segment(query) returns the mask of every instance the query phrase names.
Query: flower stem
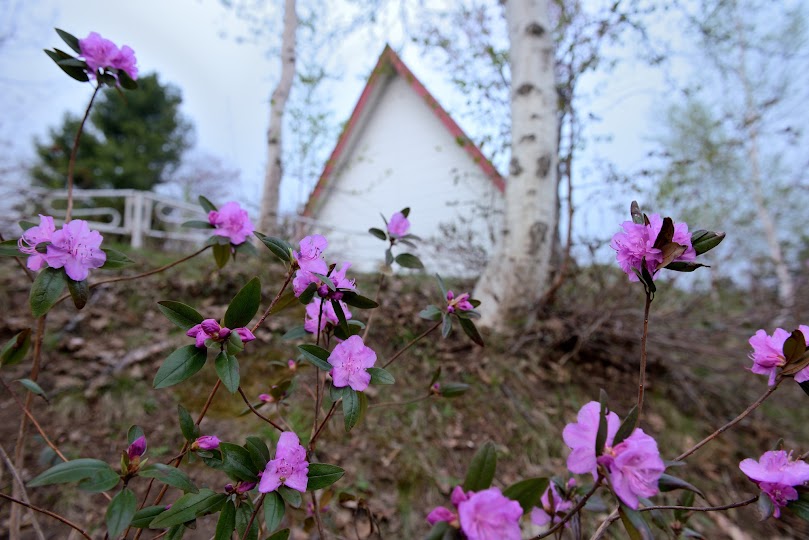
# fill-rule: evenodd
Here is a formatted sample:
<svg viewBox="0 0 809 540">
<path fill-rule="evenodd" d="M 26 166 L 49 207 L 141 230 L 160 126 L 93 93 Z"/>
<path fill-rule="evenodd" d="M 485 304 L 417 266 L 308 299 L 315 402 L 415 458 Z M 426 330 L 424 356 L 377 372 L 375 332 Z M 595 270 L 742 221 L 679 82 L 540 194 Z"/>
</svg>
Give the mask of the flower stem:
<svg viewBox="0 0 809 540">
<path fill-rule="evenodd" d="M 390 358 L 383 366 L 385 369 L 412 346 L 423 338 L 425 337 L 436 329 L 442 324 L 442 320 L 438 320 L 435 325 L 434 325 L 412 340 Z"/>
<path fill-rule="evenodd" d="M 712 440 L 717 437 L 743 419 L 751 413 L 763 403 L 768 397 L 774 393 L 784 379 L 778 378 L 775 384 L 767 390 L 767 391 L 735 418 L 718 429 L 691 448 L 675 458 L 675 461 L 682 461 L 695 452 L 700 448 Z"/>
<path fill-rule="evenodd" d="M 68 164 L 67 191 L 67 205 L 64 223 L 70 223 L 73 206 L 73 195 L 74 175 L 75 163 L 80 141 L 84 126 L 87 120 L 94 101 L 101 87 L 100 83 L 94 90 L 76 134 L 74 140 Z"/>
<path fill-rule="evenodd" d="M 704 507 L 694 507 L 670 505 L 651 506 L 640 508 L 636 511 L 640 512 L 658 510 L 685 510 L 693 512 L 703 512 L 722 511 L 745 506 L 756 502 L 759 498 L 759 496 L 755 496 L 751 498 L 743 501 L 720 506 Z"/>
<path fill-rule="evenodd" d="M 45 509 L 38 507 L 32 505 L 12 497 L 0 492 L 0 497 L 12 502 L 53 518 L 67 525 L 76 531 L 88 540 L 92 540 L 92 538 L 79 526 L 67 519 L 57 514 Z"/>
<path fill-rule="evenodd" d="M 270 419 L 266 417 L 256 410 L 254 406 L 250 403 L 247 397 L 241 387 L 239 387 L 238 391 L 242 398 L 245 403 L 252 412 L 257 416 L 266 422 L 279 431 L 283 432 L 285 430 Z"/>
<path fill-rule="evenodd" d="M 646 291 L 646 296 L 644 312 L 643 331 L 641 341 L 641 355 L 639 376 L 637 405 L 638 413 L 636 426 L 640 424 L 643 408 L 645 388 L 646 378 L 647 356 L 648 323 L 650 308 L 653 298 L 650 292 Z"/>
<path fill-rule="evenodd" d="M 285 282 L 268 307 L 254 326 L 251 330 L 254 334 L 255 332 L 269 315 L 273 307 L 277 304 L 292 278 L 294 269 L 290 268 L 286 276 Z"/>
<path fill-rule="evenodd" d="M 316 495 L 314 491 L 310 492 L 313 505 L 313 514 L 317 527 L 319 535 L 319 540 L 326 540 L 326 536 L 320 514 L 320 511 L 318 501 Z"/>
<path fill-rule="evenodd" d="M 310 440 L 308 447 L 309 453 L 313 452 L 315 448 L 315 443 L 321 432 L 331 418 L 336 408 L 336 406 L 339 401 L 334 402 L 331 407 L 323 421 L 318 428 Z"/>
<path fill-rule="evenodd" d="M 89 285 L 89 288 L 94 288 L 104 284 L 138 279 L 150 276 L 162 272 L 191 259 L 202 253 L 212 246 L 205 246 L 194 253 L 155 269 L 131 276 L 121 276 L 98 281 Z"/>
<path fill-rule="evenodd" d="M 259 498 L 247 524 L 245 531 L 242 537 L 242 540 L 246 540 L 250 534 L 250 530 L 261 507 L 263 503 L 265 496 L 263 492 Z"/>
</svg>

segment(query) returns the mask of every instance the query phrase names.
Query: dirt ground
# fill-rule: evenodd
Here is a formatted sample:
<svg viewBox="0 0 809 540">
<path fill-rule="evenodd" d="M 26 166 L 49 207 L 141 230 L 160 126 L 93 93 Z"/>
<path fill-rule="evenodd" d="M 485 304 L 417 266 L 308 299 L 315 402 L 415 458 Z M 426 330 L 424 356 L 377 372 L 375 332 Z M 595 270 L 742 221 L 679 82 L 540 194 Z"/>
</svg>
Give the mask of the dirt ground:
<svg viewBox="0 0 809 540">
<path fill-rule="evenodd" d="M 346 435 L 338 415 L 318 444 L 317 460 L 342 466 L 347 474 L 335 485 L 322 517 L 339 538 L 421 538 L 429 530 L 424 517 L 433 506 L 449 504 L 449 491 L 462 480 L 474 449 L 489 439 L 497 445 L 499 460 L 495 483 L 504 487 L 526 476 L 566 475 L 562 430 L 586 401 L 597 400 L 600 387 L 609 392 L 611 408 L 623 416 L 635 401 L 643 291 L 611 269 L 592 268 L 566 284 L 555 304 L 509 337 L 485 335 L 486 348 L 475 347 L 458 328 L 445 340 L 437 331 L 408 351 L 390 368 L 398 382 L 392 387 L 371 387 L 369 409 L 362 423 Z M 264 306 L 281 285 L 280 267 L 263 254 L 259 261 L 218 271 L 209 256 L 145 280 L 112 284 L 95 289 L 88 305 L 81 312 L 65 301 L 48 314 L 40 383 L 50 401 L 36 398 L 31 410 L 68 458 L 93 457 L 117 464 L 130 425 L 140 425 L 147 434 L 150 460 L 167 461 L 183 446 L 176 411 L 178 402 L 196 415 L 217 378 L 211 364 L 182 385 L 163 390 L 151 389 L 153 375 L 167 354 L 189 340 L 156 309 L 156 301 L 170 299 L 190 304 L 207 316 L 220 318 L 231 296 L 255 274 L 262 280 Z M 657 438 L 664 457 L 670 459 L 737 414 L 766 389 L 766 381 L 746 371 L 749 336 L 770 319 L 766 295 L 754 296 L 730 290 L 709 294 L 679 293 L 669 279 L 657 294 L 650 319 L 648 408 L 643 428 Z M 798 452 L 809 450 L 809 398 L 792 381 L 726 437 L 711 443 L 674 472 L 707 491 L 711 505 L 746 499 L 757 492 L 737 468 L 742 458 L 759 456 L 781 438 Z M 417 317 L 418 311 L 439 297 L 434 280 L 422 275 L 387 280 L 367 342 L 384 359 L 432 324 Z M 301 305 L 270 318 L 241 357 L 244 389 L 252 399 L 291 374 L 282 364 L 295 356 L 295 341 L 282 341 L 281 335 L 304 320 Z M 701 514 L 689 523 L 711 539 L 808 538 L 809 528 L 792 515 L 759 524 L 754 505 L 722 514 Z M 105 498 L 70 488 L 29 488 L 31 501 L 82 524 L 96 538 L 104 538 Z M 259 418 L 246 414 L 240 397 L 219 391 L 201 430 L 239 444 L 252 433 L 271 441 L 275 435 Z M 0 340 L 33 325 L 27 305 L 28 282 L 10 258 L 0 260 Z M 309 392 L 315 371 L 301 366 L 294 391 L 273 414 L 308 438 L 313 414 Z M 12 455 L 20 419 L 20 409 L 5 390 L 0 393 L 0 447 Z M 28 438 L 23 478 L 30 479 L 56 461 L 53 453 L 35 433 Z M 470 391 L 456 399 L 431 398 L 400 405 L 426 394 L 432 372 L 441 366 L 441 380 L 468 383 Z M 221 491 L 228 478 L 197 463 L 186 469 L 199 485 Z M 313 536 L 312 519 L 302 510 L 287 513 L 296 539 Z M 0 373 L 20 397 L 25 390 L 14 380 L 29 376 L 30 356 L 21 366 L 4 367 Z M 69 529 L 40 514 L 35 518 L 50 538 L 71 538 Z M 211 538 L 215 521 L 204 517 L 185 538 Z M 358 281 L 362 294 L 374 297 L 377 277 L 365 276 Z M 5 464 L 0 467 L 0 490 L 10 494 L 13 480 Z M 585 530 L 593 530 L 607 512 L 585 512 Z M 0 501 L 0 535 L 6 534 L 10 503 Z M 29 513 L 24 513 L 25 538 L 35 538 Z M 675 504 L 677 493 L 657 496 L 654 502 Z M 613 539 L 627 535 L 619 522 L 609 529 Z M 354 318 L 366 320 L 369 312 L 354 309 Z M 135 482 L 131 486 L 141 495 L 147 482 Z M 613 509 L 614 501 L 605 494 L 603 507 Z M 472 283 L 452 283 L 456 291 L 470 287 Z M 124 271 L 133 273 L 149 267 L 146 263 Z M 179 495 L 170 489 L 167 503 Z"/>
</svg>

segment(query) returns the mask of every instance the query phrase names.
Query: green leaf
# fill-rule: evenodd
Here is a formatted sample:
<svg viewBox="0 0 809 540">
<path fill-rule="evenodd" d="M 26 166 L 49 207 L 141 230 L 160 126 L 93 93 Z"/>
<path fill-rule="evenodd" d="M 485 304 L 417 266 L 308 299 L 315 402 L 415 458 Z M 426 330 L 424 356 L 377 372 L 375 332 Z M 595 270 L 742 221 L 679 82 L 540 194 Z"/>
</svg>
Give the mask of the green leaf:
<svg viewBox="0 0 809 540">
<path fill-rule="evenodd" d="M 223 326 L 232 329 L 242 328 L 247 326 L 258 311 L 261 300 L 261 286 L 258 278 L 254 277 L 237 293 L 231 301 L 225 314 L 223 321 Z"/>
<path fill-rule="evenodd" d="M 181 525 L 176 525 L 169 528 L 167 535 L 163 537 L 166 540 L 181 540 L 186 531 L 190 529 L 183 524 L 179 524 Z M 194 527 L 196 526 L 194 523 Z"/>
<path fill-rule="evenodd" d="M 217 355 L 215 362 L 215 368 L 219 378 L 230 393 L 235 393 L 240 385 L 239 363 L 236 357 L 223 351 Z"/>
<path fill-rule="evenodd" d="M 436 273 L 435 276 L 442 294 L 442 300 L 443 302 L 446 298 L 448 290 L 443 280 L 440 275 Z"/>
<path fill-rule="evenodd" d="M 633 200 L 630 206 L 630 213 L 633 223 L 643 225 L 645 222 L 645 216 L 641 211 L 637 202 Z"/>
<path fill-rule="evenodd" d="M 109 537 L 113 539 L 118 538 L 130 524 L 137 510 L 137 499 L 134 493 L 128 488 L 125 488 L 113 498 L 108 507 L 106 512 L 105 519 Z"/>
<path fill-rule="evenodd" d="M 110 468 L 105 469 L 100 469 L 91 476 L 82 480 L 78 484 L 78 488 L 86 492 L 95 493 L 107 491 L 114 488 L 120 481 L 120 475 Z"/>
<path fill-rule="evenodd" d="M 376 228 L 369 228 L 368 232 L 379 239 L 385 241 L 387 240 L 387 236 L 383 230 Z"/>
<path fill-rule="evenodd" d="M 608 415 L 607 398 L 607 394 L 602 388 L 600 391 L 600 404 L 599 423 L 595 443 L 595 454 L 597 457 L 602 455 L 604 450 L 608 434 L 607 413 Z"/>
<path fill-rule="evenodd" d="M 136 512 L 130 524 L 132 527 L 139 528 L 149 528 L 150 523 L 153 519 L 166 510 L 165 505 L 156 505 L 142 508 Z"/>
<path fill-rule="evenodd" d="M 228 500 L 220 514 L 215 531 L 214 540 L 231 540 L 233 533 L 236 528 L 236 508 L 233 501 Z"/>
<path fill-rule="evenodd" d="M 503 495 L 515 501 L 519 502 L 525 513 L 529 512 L 535 507 L 541 505 L 540 500 L 542 495 L 548 487 L 550 480 L 544 477 L 538 477 L 522 480 L 510 486 L 503 491 Z"/>
<path fill-rule="evenodd" d="M 136 425 L 132 425 L 129 429 L 127 433 L 127 441 L 130 446 L 134 441 L 143 436 L 145 436 L 143 429 Z"/>
<path fill-rule="evenodd" d="M 446 522 L 440 521 L 433 526 L 424 540 L 453 540 L 459 537 L 455 529 Z"/>
<path fill-rule="evenodd" d="M 361 416 L 360 399 L 357 392 L 349 387 L 344 387 L 342 397 L 342 402 L 344 417 L 344 421 L 345 431 L 348 432 L 357 424 Z"/>
<path fill-rule="evenodd" d="M 247 449 L 253 462 L 253 463 L 257 470 L 263 470 L 268 462 L 270 461 L 270 451 L 266 444 L 261 438 L 253 436 L 247 436 L 245 447 Z"/>
<path fill-rule="evenodd" d="M 180 328 L 186 331 L 200 323 L 204 320 L 203 316 L 193 308 L 183 303 L 172 301 L 159 301 L 158 306 L 159 310 L 173 323 Z"/>
<path fill-rule="evenodd" d="M 120 85 L 125 89 L 130 90 L 134 90 L 138 88 L 137 82 L 132 79 L 124 70 L 118 68 L 118 77 Z"/>
<path fill-rule="evenodd" d="M 654 536 L 641 513 L 631 509 L 622 503 L 619 505 L 619 513 L 623 524 L 629 536 L 630 540 L 654 540 Z"/>
<path fill-rule="evenodd" d="M 182 405 L 178 404 L 178 414 L 181 431 L 186 441 L 193 442 L 199 435 L 199 428 L 195 425 L 194 421 L 189 413 Z"/>
<path fill-rule="evenodd" d="M 433 374 L 430 381 L 427 386 L 430 388 L 437 382 L 441 374 L 442 368 L 440 365 L 433 373 Z"/>
<path fill-rule="evenodd" d="M 305 329 L 304 325 L 299 325 L 289 330 L 282 336 L 281 340 L 289 341 L 301 339 L 308 336 L 309 334 Z"/>
<path fill-rule="evenodd" d="M 280 525 L 285 513 L 285 504 L 283 499 L 277 491 L 274 491 L 266 494 L 263 505 L 264 518 L 266 527 L 268 531 L 272 532 Z"/>
<path fill-rule="evenodd" d="M 286 503 L 295 508 L 300 508 L 302 501 L 302 495 L 299 491 L 289 488 L 285 486 L 280 486 L 277 491 L 286 502 Z"/>
<path fill-rule="evenodd" d="M 309 304 L 312 300 L 317 289 L 317 283 L 310 283 L 299 296 L 298 300 L 301 304 L 305 305 Z"/>
<path fill-rule="evenodd" d="M 426 308 L 419 312 L 419 317 L 423 319 L 435 321 L 439 320 L 442 317 L 443 313 L 441 309 L 434 305 L 428 305 Z"/>
<path fill-rule="evenodd" d="M 60 65 L 60 62 L 65 59 L 73 58 L 72 56 L 58 49 L 54 48 L 54 51 L 46 50 L 44 51 L 68 76 L 80 82 L 85 82 L 89 81 L 89 77 L 84 69 L 82 68 Z"/>
<path fill-rule="evenodd" d="M 78 54 L 82 54 L 80 47 L 78 38 L 69 33 L 62 30 L 58 28 L 54 28 L 57 33 L 63 40 L 74 52 Z"/>
<path fill-rule="evenodd" d="M 758 499 L 757 503 L 757 507 L 759 512 L 760 521 L 764 521 L 772 516 L 774 511 L 774 505 L 771 498 L 765 493 L 761 492 Z"/>
<path fill-rule="evenodd" d="M 400 211 L 406 219 L 409 215 L 410 211 L 410 207 L 405 207 Z"/>
<path fill-rule="evenodd" d="M 468 384 L 462 383 L 456 383 L 450 382 L 448 383 L 441 383 L 439 387 L 439 394 L 443 397 L 448 398 L 452 398 L 460 396 L 467 392 L 470 387 Z"/>
<path fill-rule="evenodd" d="M 259 254 L 258 251 L 252 243 L 246 241 L 234 246 L 236 254 L 242 253 L 248 256 L 253 256 L 258 257 Z M 236 258 L 234 254 L 234 260 Z"/>
<path fill-rule="evenodd" d="M 285 263 L 289 263 L 291 260 L 291 252 L 295 250 L 289 243 L 281 239 L 267 236 L 259 232 L 254 232 L 254 235 L 280 260 Z"/>
<path fill-rule="evenodd" d="M 228 475 L 238 480 L 251 482 L 257 481 L 259 469 L 254 463 L 249 452 L 246 448 L 230 443 L 221 442 L 219 446 L 223 461 L 222 468 Z"/>
<path fill-rule="evenodd" d="M 612 446 L 614 447 L 623 441 L 633 433 L 637 425 L 638 419 L 638 409 L 636 404 L 630 411 L 620 426 L 615 435 Z"/>
<path fill-rule="evenodd" d="M 313 491 L 325 488 L 337 482 L 345 473 L 344 469 L 337 466 L 323 463 L 310 463 L 308 470 L 308 478 L 307 491 Z"/>
<path fill-rule="evenodd" d="M 303 354 L 305 359 L 319 369 L 326 371 L 330 371 L 333 367 L 328 361 L 330 354 L 330 352 L 318 346 L 310 344 L 298 345 L 299 351 Z"/>
<path fill-rule="evenodd" d="M 691 238 L 692 246 L 698 256 L 718 246 L 725 239 L 725 233 L 702 230 L 697 230 L 692 233 Z"/>
<path fill-rule="evenodd" d="M 420 259 L 414 255 L 407 253 L 401 253 L 394 258 L 394 261 L 401 266 L 405 268 L 416 269 L 423 269 L 424 265 Z"/>
<path fill-rule="evenodd" d="M 85 306 L 89 298 L 90 290 L 86 280 L 78 282 L 68 278 L 67 279 L 68 290 L 73 301 L 75 307 L 80 310 Z"/>
<path fill-rule="evenodd" d="M 452 318 L 447 314 L 443 314 L 442 329 L 442 337 L 446 339 L 451 332 L 452 328 Z"/>
<path fill-rule="evenodd" d="M 208 213 L 212 211 L 217 211 L 217 207 L 208 199 L 201 195 L 198 198 L 199 203 L 205 212 Z"/>
<path fill-rule="evenodd" d="M 382 368 L 371 367 L 366 370 L 370 373 L 371 377 L 370 384 L 382 384 L 387 385 L 394 384 L 395 380 L 392 374 L 386 370 Z"/>
<path fill-rule="evenodd" d="M 288 540 L 290 536 L 290 529 L 286 528 L 278 531 L 271 535 L 267 540 Z"/>
<path fill-rule="evenodd" d="M 258 540 L 258 520 L 254 519 L 250 526 L 250 530 L 246 533 L 247 528 L 251 518 L 254 509 L 252 503 L 248 500 L 239 505 L 239 506 L 236 510 L 236 528 L 239 539 L 250 540 Z"/>
<path fill-rule="evenodd" d="M 138 474 L 143 477 L 150 478 L 154 478 L 165 484 L 179 489 L 185 492 L 196 493 L 200 492 L 186 473 L 179 469 L 171 466 L 160 463 L 154 463 L 145 466 L 140 469 Z"/>
<path fill-rule="evenodd" d="M 800 492 L 797 500 L 790 501 L 787 505 L 787 508 L 805 521 L 809 521 L 809 494 L 805 492 Z"/>
<path fill-rule="evenodd" d="M 394 257 L 390 248 L 385 249 L 385 266 L 390 267 L 391 267 L 394 261 Z"/>
<path fill-rule="evenodd" d="M 187 345 L 176 350 L 169 355 L 160 367 L 157 372 L 154 379 L 153 386 L 155 389 L 164 388 L 177 384 L 189 378 L 199 371 L 205 365 L 207 358 L 207 348 L 198 348 L 194 345 Z"/>
<path fill-rule="evenodd" d="M 294 290 L 287 290 L 279 299 L 274 306 L 270 309 L 269 314 L 274 315 L 278 313 L 291 306 L 295 305 L 297 298 L 294 293 Z"/>
<path fill-rule="evenodd" d="M 96 459 L 82 458 L 57 464 L 42 473 L 27 483 L 29 487 L 35 487 L 56 484 L 77 482 L 95 476 L 101 471 L 109 471 L 114 472 L 106 462 Z"/>
<path fill-rule="evenodd" d="M 168 528 L 176 525 L 180 525 L 193 520 L 198 517 L 204 515 L 217 512 L 224 504 L 228 497 L 225 493 L 217 493 L 209 489 L 202 489 L 197 493 L 189 493 L 184 495 L 175 501 L 169 509 L 159 515 L 150 523 L 149 528 Z"/>
<path fill-rule="evenodd" d="M 134 264 L 135 261 L 131 259 L 125 254 L 119 251 L 112 249 L 106 248 L 101 250 L 104 251 L 106 255 L 106 259 L 101 268 L 106 269 L 114 269 L 128 266 L 129 265 Z"/>
<path fill-rule="evenodd" d="M 67 277 L 62 269 L 56 269 L 48 267 L 40 271 L 32 285 L 29 298 L 29 303 L 34 317 L 37 318 L 47 313 L 60 297 L 66 285 Z"/>
<path fill-rule="evenodd" d="M 666 492 L 681 489 L 690 491 L 699 495 L 704 499 L 706 498 L 704 493 L 697 487 L 686 481 L 671 475 L 663 473 L 658 481 L 658 487 L 661 492 Z"/>
<path fill-rule="evenodd" d="M 226 352 L 230 355 L 235 355 L 243 351 L 245 347 L 240 335 L 236 332 L 231 332 L 226 342 Z"/>
<path fill-rule="evenodd" d="M 461 327 L 468 337 L 476 344 L 482 347 L 485 345 L 475 325 L 470 319 L 458 317 Z"/>
<path fill-rule="evenodd" d="M 495 473 L 497 459 L 495 445 L 491 442 L 486 442 L 481 446 L 473 457 L 470 463 L 463 486 L 464 491 L 480 491 L 490 487 L 494 477 Z"/>
<path fill-rule="evenodd" d="M 0 351 L 0 365 L 9 366 L 20 363 L 24 358 L 30 348 L 31 340 L 31 329 L 29 328 L 20 332 L 6 342 Z"/>
<path fill-rule="evenodd" d="M 182 227 L 198 229 L 215 229 L 215 226 L 207 221 L 197 220 L 190 220 L 182 223 Z"/>
<path fill-rule="evenodd" d="M 361 309 L 373 309 L 379 307 L 378 303 L 366 297 L 360 295 L 352 291 L 344 291 L 342 299 L 347 305 Z"/>
<path fill-rule="evenodd" d="M 231 248 L 230 244 L 225 244 L 215 243 L 212 249 L 214 258 L 217 265 L 220 269 L 225 267 L 230 257 L 231 253 Z"/>
<path fill-rule="evenodd" d="M 18 246 L 17 240 L 6 240 L 0 243 L 0 256 L 17 257 L 25 257 L 26 255 L 20 252 Z"/>
<path fill-rule="evenodd" d="M 668 264 L 665 268 L 669 270 L 681 272 L 692 272 L 701 267 L 707 267 L 709 266 L 700 263 L 692 262 L 675 261 Z"/>
<path fill-rule="evenodd" d="M 345 333 L 349 332 L 348 323 L 346 317 L 341 305 L 341 302 L 337 300 L 331 300 L 334 311 L 337 316 L 340 329 Z"/>
</svg>

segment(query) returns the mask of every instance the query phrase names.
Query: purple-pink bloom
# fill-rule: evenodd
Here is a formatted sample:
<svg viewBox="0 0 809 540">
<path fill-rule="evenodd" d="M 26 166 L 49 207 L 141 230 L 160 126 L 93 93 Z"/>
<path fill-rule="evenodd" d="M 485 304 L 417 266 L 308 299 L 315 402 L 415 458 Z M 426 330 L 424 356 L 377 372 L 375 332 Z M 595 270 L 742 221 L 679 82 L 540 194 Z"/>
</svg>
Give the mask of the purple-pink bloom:
<svg viewBox="0 0 809 540">
<path fill-rule="evenodd" d="M 115 60 L 119 53 L 118 47 L 111 41 L 102 37 L 101 35 L 95 32 L 91 32 L 87 37 L 79 40 L 79 46 L 81 54 L 88 66 L 90 78 L 95 79 L 97 75 L 98 70 L 105 68 L 113 67 Z"/>
<path fill-rule="evenodd" d="M 435 508 L 427 515 L 426 519 L 430 525 L 434 525 L 438 522 L 444 522 L 451 523 L 457 521 L 458 517 L 456 513 L 442 506 L 440 506 Z"/>
<path fill-rule="evenodd" d="M 241 208 L 240 204 L 231 201 L 225 204 L 217 211 L 210 211 L 208 215 L 208 222 L 216 227 L 214 234 L 220 236 L 228 238 L 233 245 L 238 245 L 244 243 L 247 237 L 253 233 L 254 229 L 253 225 L 249 218 L 247 211 Z"/>
<path fill-rule="evenodd" d="M 469 293 L 463 293 L 456 298 L 452 290 L 448 290 L 446 295 L 447 303 L 447 310 L 449 313 L 453 313 L 457 310 L 464 311 L 470 311 L 474 309 L 474 307 L 469 301 Z"/>
<path fill-rule="evenodd" d="M 558 489 L 555 482 L 551 481 L 548 488 L 546 489 L 541 498 L 542 507 L 535 507 L 530 514 L 531 521 L 538 526 L 543 526 L 552 523 L 557 513 L 565 513 L 573 507 L 572 501 L 563 498 Z"/>
<path fill-rule="evenodd" d="M 298 436 L 293 432 L 282 432 L 276 447 L 275 459 L 268 462 L 259 482 L 259 492 L 266 493 L 276 490 L 282 485 L 301 492 L 305 492 L 308 484 L 308 463 L 306 459 L 306 451 L 300 444 Z"/>
<path fill-rule="evenodd" d="M 328 361 L 334 367 L 331 371 L 334 386 L 338 388 L 349 386 L 356 391 L 364 391 L 370 383 L 371 376 L 366 369 L 374 366 L 377 357 L 375 352 L 364 344 L 362 339 L 359 335 L 354 335 L 336 346 L 329 356 Z"/>
<path fill-rule="evenodd" d="M 46 263 L 53 268 L 64 268 L 69 278 L 75 281 L 84 281 L 87 277 L 91 268 L 100 268 L 106 262 L 106 253 L 99 248 L 103 238 L 99 231 L 90 230 L 87 222 L 83 220 L 73 220 L 52 234 L 51 243 L 47 248 Z"/>
<path fill-rule="evenodd" d="M 306 306 L 306 310 L 304 326 L 305 330 L 310 333 L 316 333 L 318 325 L 318 318 L 320 318 L 320 331 L 324 330 L 328 323 L 335 327 L 340 323 L 331 301 L 325 301 L 318 297 L 314 297 L 313 301 Z M 347 320 L 351 318 L 352 314 L 345 303 L 340 300 L 340 305 Z M 323 305 L 322 313 L 319 309 Z"/>
<path fill-rule="evenodd" d="M 770 337 L 763 329 L 758 330 L 755 335 L 748 340 L 753 350 L 748 357 L 753 361 L 753 365 L 750 369 L 753 373 L 767 375 L 769 376 L 769 386 L 774 386 L 779 367 L 785 366 L 786 360 L 783 349 L 785 343 L 791 333 L 778 327 Z M 799 383 L 809 380 L 809 366 L 795 374 L 794 379 Z M 802 333 L 806 341 L 809 342 L 809 326 L 802 325 L 798 328 Z"/>
<path fill-rule="evenodd" d="M 521 540 L 521 531 L 519 522 L 523 512 L 519 503 L 504 496 L 498 487 L 493 487 L 472 494 L 458 505 L 458 511 L 461 530 L 469 540 Z"/>
<path fill-rule="evenodd" d="M 211 450 L 217 449 L 219 447 L 220 441 L 217 436 L 210 435 L 206 435 L 197 438 L 192 444 L 192 449 Z"/>
<path fill-rule="evenodd" d="M 592 401 L 583 406 L 578 414 L 576 423 L 567 424 L 563 431 L 563 439 L 566 445 L 573 450 L 569 456 L 567 462 L 568 469 L 573 473 L 582 474 L 591 473 L 595 479 L 597 475 L 597 464 L 595 452 L 595 446 L 600 417 L 600 406 L 598 402 Z M 611 446 L 615 435 L 620 425 L 620 420 L 615 412 L 608 412 L 607 417 L 607 423 L 608 431 L 605 446 Z"/>
<path fill-rule="evenodd" d="M 225 338 L 230 333 L 229 329 L 221 327 L 215 319 L 204 319 L 201 323 L 194 326 L 187 331 L 187 336 L 195 338 L 196 347 L 201 348 L 205 347 L 205 342 L 207 339 L 211 339 L 215 341 L 221 341 L 222 337 L 223 329 L 226 333 Z"/>
<path fill-rule="evenodd" d="M 328 276 L 332 281 L 336 289 L 341 290 L 356 290 L 355 280 L 346 278 L 346 272 L 351 267 L 351 263 L 347 262 L 343 262 L 341 267 L 339 270 L 335 267 Z"/>
<path fill-rule="evenodd" d="M 246 343 L 255 340 L 256 338 L 254 334 L 248 328 L 242 327 L 243 328 L 238 328 L 233 331 L 240 337 L 240 338 L 243 343 Z"/>
<path fill-rule="evenodd" d="M 649 225 L 637 224 L 631 221 L 621 223 L 623 230 L 615 234 L 609 244 L 616 252 L 616 258 L 621 268 L 629 277 L 630 281 L 640 281 L 633 269 L 641 271 L 641 263 L 645 260 L 647 270 L 653 275 L 663 261 L 663 254 L 661 250 L 653 246 L 662 228 L 663 218 L 657 214 L 648 215 Z M 676 261 L 693 261 L 696 257 L 696 253 L 691 243 L 691 237 L 686 223 L 675 223 L 672 241 L 686 247 L 686 251 L 674 260 Z"/>
<path fill-rule="evenodd" d="M 410 223 L 402 212 L 395 212 L 392 216 L 388 224 L 388 232 L 390 236 L 395 238 L 405 236 L 408 232 L 410 228 Z"/>
<path fill-rule="evenodd" d="M 311 272 L 301 269 L 297 270 L 292 282 L 293 290 L 296 297 L 299 297 L 311 283 L 320 284 L 320 279 Z M 329 269 L 326 266 L 325 261 L 321 261 L 324 267 L 323 273 Z"/>
<path fill-rule="evenodd" d="M 26 230 L 18 240 L 18 249 L 23 253 L 29 255 L 27 262 L 27 267 L 33 271 L 37 271 L 47 265 L 47 257 L 45 253 L 41 253 L 36 250 L 37 245 L 43 243 L 50 242 L 55 231 L 55 227 L 53 217 L 40 214 L 40 225 L 32 227 Z"/>
<path fill-rule="evenodd" d="M 134 440 L 129 446 L 127 450 L 127 454 L 130 460 L 142 456 L 146 452 L 147 446 L 145 435 L 142 435 Z"/>
<path fill-rule="evenodd" d="M 275 401 L 275 399 L 272 395 L 264 393 L 258 395 L 259 400 L 263 403 L 271 403 Z"/>
<path fill-rule="evenodd" d="M 792 500 L 798 499 L 798 493 L 795 487 L 805 484 L 809 479 L 809 464 L 801 460 L 791 460 L 791 454 L 783 450 L 765 452 L 758 461 L 748 458 L 739 463 L 739 467 L 750 479 L 756 483 L 763 492 L 767 494 L 772 501 L 774 506 L 773 514 L 776 518 L 780 517 L 780 509 L 785 506 Z"/>
<path fill-rule="evenodd" d="M 294 253 L 295 259 L 302 270 L 309 272 L 324 274 L 328 271 L 328 267 L 325 262 L 321 257 L 328 245 L 326 238 L 320 235 L 311 235 L 303 238 L 299 243 L 300 247 L 300 251 Z"/>
<path fill-rule="evenodd" d="M 632 509 L 637 509 L 639 497 L 648 498 L 658 493 L 658 480 L 665 470 L 665 465 L 659 453 L 656 441 L 650 436 L 644 433 L 641 428 L 636 428 L 631 435 L 613 448 L 605 450 L 605 454 L 599 458 L 599 463 L 605 465 L 608 470 L 612 487 L 617 497 Z"/>
<path fill-rule="evenodd" d="M 134 51 L 128 46 L 124 45 L 112 60 L 111 66 L 124 72 L 133 80 L 136 80 L 138 73 L 137 62 Z"/>
</svg>

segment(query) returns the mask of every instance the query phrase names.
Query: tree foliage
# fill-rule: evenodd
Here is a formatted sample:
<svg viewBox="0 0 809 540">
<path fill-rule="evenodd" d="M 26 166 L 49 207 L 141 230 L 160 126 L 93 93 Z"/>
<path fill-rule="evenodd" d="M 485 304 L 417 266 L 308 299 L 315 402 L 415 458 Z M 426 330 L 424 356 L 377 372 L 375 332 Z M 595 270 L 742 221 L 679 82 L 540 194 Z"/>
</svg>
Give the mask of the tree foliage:
<svg viewBox="0 0 809 540">
<path fill-rule="evenodd" d="M 122 94 L 113 89 L 104 90 L 96 102 L 87 123 L 76 162 L 75 185 L 79 188 L 128 188 L 148 190 L 166 181 L 179 164 L 192 139 L 192 126 L 181 114 L 179 108 L 182 102 L 180 90 L 173 85 L 160 83 L 156 73 L 138 78 L 138 91 Z M 51 129 L 46 141 L 35 141 L 37 160 L 30 174 L 36 184 L 57 189 L 65 186 L 69 157 L 80 121 L 79 117 L 66 113 L 61 126 Z"/>
</svg>

